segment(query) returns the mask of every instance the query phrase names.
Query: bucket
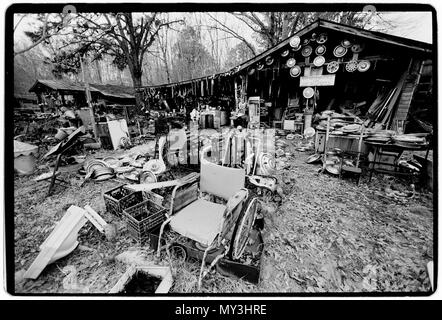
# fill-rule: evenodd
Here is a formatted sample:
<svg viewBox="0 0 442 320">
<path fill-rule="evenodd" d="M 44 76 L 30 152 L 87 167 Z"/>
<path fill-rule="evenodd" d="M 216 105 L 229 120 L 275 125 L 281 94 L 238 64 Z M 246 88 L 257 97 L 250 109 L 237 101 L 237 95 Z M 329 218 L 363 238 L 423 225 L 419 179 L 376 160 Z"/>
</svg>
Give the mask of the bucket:
<svg viewBox="0 0 442 320">
<path fill-rule="evenodd" d="M 21 175 L 28 175 L 33 174 L 36 168 L 36 160 L 35 155 L 38 151 L 38 147 L 33 145 L 14 140 L 14 169 Z"/>
<path fill-rule="evenodd" d="M 64 130 L 60 129 L 58 129 L 57 134 L 55 136 L 56 139 L 60 141 L 66 138 L 68 135 Z"/>
</svg>

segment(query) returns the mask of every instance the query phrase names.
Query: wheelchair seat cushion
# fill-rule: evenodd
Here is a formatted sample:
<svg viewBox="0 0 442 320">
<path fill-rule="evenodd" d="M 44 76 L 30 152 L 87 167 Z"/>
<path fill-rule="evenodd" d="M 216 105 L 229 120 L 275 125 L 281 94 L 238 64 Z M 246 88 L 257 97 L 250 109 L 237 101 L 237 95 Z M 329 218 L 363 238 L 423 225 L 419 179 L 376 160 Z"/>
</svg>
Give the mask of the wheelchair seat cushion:
<svg viewBox="0 0 442 320">
<path fill-rule="evenodd" d="M 226 208 L 224 205 L 215 203 L 202 199 L 198 199 L 187 206 L 173 216 L 170 222 L 170 227 L 176 232 L 184 236 L 201 243 L 202 244 L 208 246 L 212 243 L 218 234 L 220 233 L 223 221 L 223 214 Z"/>
</svg>

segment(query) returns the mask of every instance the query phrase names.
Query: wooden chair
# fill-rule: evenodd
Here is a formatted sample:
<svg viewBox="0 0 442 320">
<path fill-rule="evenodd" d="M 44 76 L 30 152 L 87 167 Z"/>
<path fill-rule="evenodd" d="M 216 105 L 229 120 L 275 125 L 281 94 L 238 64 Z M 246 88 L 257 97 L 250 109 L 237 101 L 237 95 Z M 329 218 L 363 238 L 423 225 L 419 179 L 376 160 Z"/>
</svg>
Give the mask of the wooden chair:
<svg viewBox="0 0 442 320">
<path fill-rule="evenodd" d="M 182 238 L 190 239 L 204 249 L 198 281 L 198 288 L 200 288 L 202 280 L 212 267 L 216 265 L 219 260 L 228 255 L 235 260 L 241 257 L 247 244 L 248 236 L 254 222 L 256 215 L 258 199 L 250 194 L 248 190 L 244 188 L 245 180 L 245 173 L 244 169 L 231 168 L 211 163 L 201 158 L 201 170 L 200 175 L 187 181 L 182 182 L 174 188 L 169 211 L 166 221 L 161 225 L 157 251 L 159 257 L 162 249 L 167 249 Z M 220 249 L 220 253 L 212 261 L 209 267 L 206 267 L 206 259 L 209 252 L 214 249 Z M 222 199 L 224 203 L 217 203 L 202 198 L 202 192 L 211 195 L 211 200 L 215 197 Z M 167 240 L 164 246 L 161 241 L 167 225 L 169 227 Z"/>
</svg>

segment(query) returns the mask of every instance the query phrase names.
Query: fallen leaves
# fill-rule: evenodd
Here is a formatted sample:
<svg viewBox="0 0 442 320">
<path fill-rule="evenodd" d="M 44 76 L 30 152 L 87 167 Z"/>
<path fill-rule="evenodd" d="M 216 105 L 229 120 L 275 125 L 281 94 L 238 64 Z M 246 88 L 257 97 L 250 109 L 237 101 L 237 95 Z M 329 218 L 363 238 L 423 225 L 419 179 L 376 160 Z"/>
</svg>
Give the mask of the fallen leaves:
<svg viewBox="0 0 442 320">
<path fill-rule="evenodd" d="M 400 203 L 389 198 L 376 195 L 389 182 L 376 174 L 369 185 L 362 178 L 361 185 L 324 174 L 317 174 L 318 165 L 305 164 L 305 160 L 310 154 L 293 151 L 297 144 L 289 143 L 285 149 L 291 156 L 282 158 L 285 169 L 276 174 L 281 187 L 283 200 L 281 206 L 275 210 L 272 204 L 265 204 L 263 212 L 265 224 L 262 234 L 264 241 L 264 251 L 261 263 L 261 284 L 256 286 L 241 280 L 230 279 L 217 273 L 209 274 L 203 283 L 202 292 L 313 292 L 406 292 L 429 291 L 430 284 L 426 269 L 427 262 L 433 259 L 433 212 L 431 195 L 416 193 L 414 198 Z M 38 245 L 44 241 L 64 213 L 63 209 L 73 203 L 79 206 L 89 204 L 109 223 L 115 225 L 116 230 L 109 231 L 112 241 L 107 241 L 105 236 L 92 228 L 82 228 L 79 235 L 80 246 L 71 254 L 57 261 L 60 268 L 69 265 L 76 266 L 78 281 L 92 293 L 106 293 L 116 282 L 126 269 L 125 265 L 115 260 L 115 256 L 138 245 L 128 235 L 123 220 L 105 212 L 104 204 L 101 193 L 117 185 L 114 181 L 86 184 L 81 188 L 75 185 L 67 189 L 59 189 L 53 197 L 43 198 L 48 187 L 40 188 L 29 178 L 16 178 L 14 187 L 15 201 L 15 261 L 16 271 L 28 268 L 38 253 Z M 49 265 L 36 281 L 21 281 L 16 287 L 18 292 L 49 293 L 63 293 L 62 281 L 64 274 L 53 265 Z M 191 293 L 196 291 L 196 283 L 199 272 L 199 263 L 176 267 L 176 284 L 170 292 Z"/>
</svg>

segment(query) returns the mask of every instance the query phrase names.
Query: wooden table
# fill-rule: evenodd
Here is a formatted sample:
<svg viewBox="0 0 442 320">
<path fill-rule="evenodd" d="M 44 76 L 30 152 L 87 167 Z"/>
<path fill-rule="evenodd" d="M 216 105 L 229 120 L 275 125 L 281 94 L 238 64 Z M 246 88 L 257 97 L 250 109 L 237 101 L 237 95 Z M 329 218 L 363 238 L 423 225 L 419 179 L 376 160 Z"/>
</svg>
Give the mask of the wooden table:
<svg viewBox="0 0 442 320">
<path fill-rule="evenodd" d="M 354 152 L 358 152 L 358 145 L 360 137 L 359 134 L 335 135 L 332 131 L 329 135 L 328 148 L 329 150 L 333 150 L 334 148 L 338 148 L 344 151 Z M 317 130 L 315 140 L 315 152 L 320 153 L 324 152 L 325 148 L 325 144 L 326 132 Z M 362 144 L 361 154 L 367 154 L 367 148 Z"/>
<path fill-rule="evenodd" d="M 407 172 L 401 172 L 397 169 L 399 169 L 398 161 L 405 150 L 406 151 L 417 151 L 428 150 L 430 144 L 426 144 L 417 146 L 406 146 L 388 143 L 383 143 L 369 142 L 365 141 L 365 144 L 373 148 L 374 150 L 374 154 L 373 161 L 369 161 L 369 170 L 370 172 L 369 179 L 370 182 L 372 178 L 373 172 L 388 173 L 386 174 L 409 176 L 411 177 L 415 174 Z M 393 156 L 395 157 L 393 163 L 381 161 L 381 157 L 386 155 Z M 391 166 L 393 168 L 391 170 L 376 168 L 376 164 L 377 165 Z"/>
</svg>

